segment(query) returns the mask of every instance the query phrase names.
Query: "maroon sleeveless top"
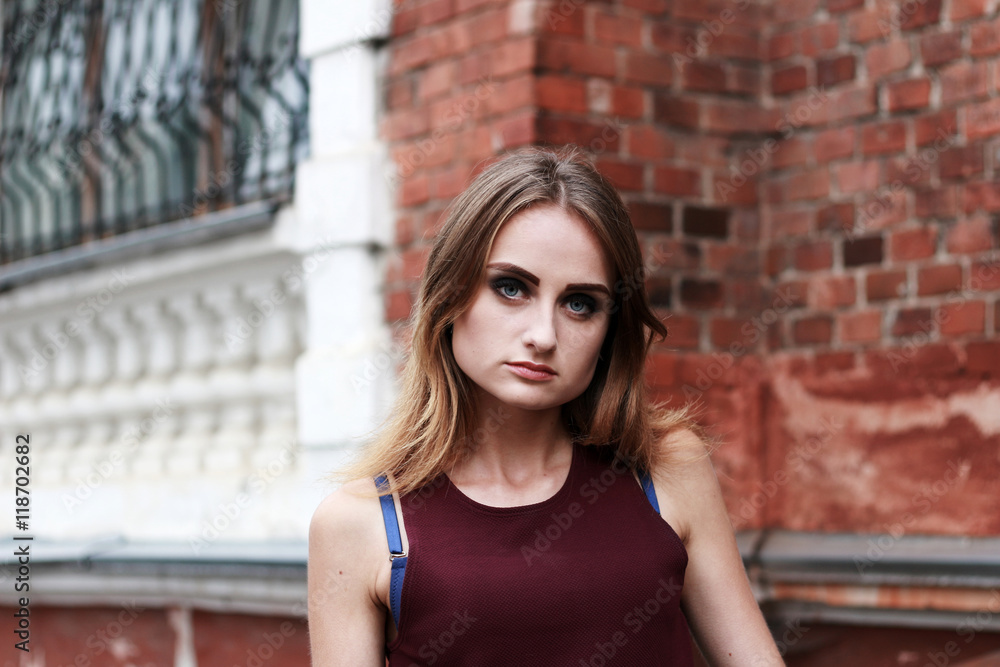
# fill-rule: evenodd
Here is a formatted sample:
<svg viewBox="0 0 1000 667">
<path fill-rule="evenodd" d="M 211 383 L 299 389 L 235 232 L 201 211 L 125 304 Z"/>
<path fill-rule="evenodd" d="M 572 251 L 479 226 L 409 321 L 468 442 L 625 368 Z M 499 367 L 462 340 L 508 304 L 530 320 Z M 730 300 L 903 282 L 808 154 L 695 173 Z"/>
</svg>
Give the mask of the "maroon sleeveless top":
<svg viewBox="0 0 1000 667">
<path fill-rule="evenodd" d="M 631 470 L 613 456 L 612 448 L 575 445 L 569 475 L 560 490 L 546 501 L 518 507 L 488 507 L 465 496 L 443 473 L 429 485 L 400 497 L 403 521 L 409 543 L 407 564 L 401 592 L 398 636 L 386 646 L 390 667 L 438 666 L 501 667 L 520 665 L 555 667 L 599 667 L 603 665 L 692 667 L 692 641 L 679 602 L 687 560 L 686 548 L 672 528 L 656 513 Z"/>
</svg>

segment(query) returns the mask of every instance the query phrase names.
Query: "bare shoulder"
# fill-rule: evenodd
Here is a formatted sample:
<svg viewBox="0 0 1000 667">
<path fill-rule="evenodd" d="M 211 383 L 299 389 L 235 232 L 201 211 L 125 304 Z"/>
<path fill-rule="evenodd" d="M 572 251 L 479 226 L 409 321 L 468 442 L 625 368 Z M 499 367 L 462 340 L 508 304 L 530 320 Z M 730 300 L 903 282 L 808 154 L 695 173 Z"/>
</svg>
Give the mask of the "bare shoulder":
<svg viewBox="0 0 1000 667">
<path fill-rule="evenodd" d="M 309 529 L 308 566 L 308 603 L 311 647 L 314 665 L 376 665 L 382 659 L 385 613 L 378 594 L 381 563 L 386 560 L 384 534 L 380 534 L 382 523 L 378 498 L 359 495 L 368 483 L 374 491 L 374 480 L 356 480 L 343 485 L 325 497 L 314 510 Z"/>
<path fill-rule="evenodd" d="M 660 465 L 652 471 L 655 489 L 664 497 L 661 503 L 662 513 L 685 543 L 689 542 L 693 527 L 702 523 L 708 513 L 716 513 L 723 504 L 720 486 L 710 457 L 708 444 L 695 432 L 688 428 L 677 428 L 664 437 L 662 445 L 668 454 Z"/>
</svg>

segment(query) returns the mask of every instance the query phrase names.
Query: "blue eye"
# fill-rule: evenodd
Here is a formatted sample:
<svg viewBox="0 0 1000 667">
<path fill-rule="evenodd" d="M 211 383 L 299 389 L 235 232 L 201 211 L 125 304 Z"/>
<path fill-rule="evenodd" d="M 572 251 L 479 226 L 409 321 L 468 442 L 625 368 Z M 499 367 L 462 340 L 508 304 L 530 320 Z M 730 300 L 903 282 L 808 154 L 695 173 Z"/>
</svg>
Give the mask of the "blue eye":
<svg viewBox="0 0 1000 667">
<path fill-rule="evenodd" d="M 577 310 L 571 307 L 571 310 L 576 313 L 581 314 L 593 314 L 596 310 L 596 303 L 594 299 L 584 295 L 574 295 L 569 302 L 570 304 L 577 303 L 583 304 L 586 310 Z"/>
<path fill-rule="evenodd" d="M 520 282 L 514 279 L 507 278 L 503 278 L 493 281 L 490 286 L 496 291 L 508 298 L 515 298 L 516 294 L 511 294 L 506 291 L 509 287 L 515 291 L 520 291 L 523 286 Z"/>
</svg>

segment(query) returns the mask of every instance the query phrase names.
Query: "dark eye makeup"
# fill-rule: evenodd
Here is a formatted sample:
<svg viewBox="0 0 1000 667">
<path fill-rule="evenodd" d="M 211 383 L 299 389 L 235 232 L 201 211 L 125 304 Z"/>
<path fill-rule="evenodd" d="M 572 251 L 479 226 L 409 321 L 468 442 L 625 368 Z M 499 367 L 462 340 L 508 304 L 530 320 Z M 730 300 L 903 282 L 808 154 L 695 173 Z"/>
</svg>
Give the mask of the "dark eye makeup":
<svg viewBox="0 0 1000 667">
<path fill-rule="evenodd" d="M 504 299 L 513 300 L 517 298 L 511 291 L 525 291 L 525 286 L 520 280 L 508 277 L 502 277 L 490 280 L 490 287 L 499 295 Z M 594 315 L 598 310 L 598 302 L 592 297 L 582 293 L 570 294 L 566 299 L 566 302 L 571 304 L 575 302 L 583 304 L 585 310 L 579 310 L 572 308 L 569 309 L 574 314 L 588 317 Z"/>
</svg>

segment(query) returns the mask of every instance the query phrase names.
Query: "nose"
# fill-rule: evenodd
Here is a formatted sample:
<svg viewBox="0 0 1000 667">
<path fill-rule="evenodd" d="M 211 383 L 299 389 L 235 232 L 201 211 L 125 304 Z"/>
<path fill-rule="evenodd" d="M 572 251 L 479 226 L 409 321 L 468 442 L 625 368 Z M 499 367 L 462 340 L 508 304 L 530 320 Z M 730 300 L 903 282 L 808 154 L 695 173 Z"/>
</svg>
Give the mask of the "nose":
<svg viewBox="0 0 1000 667">
<path fill-rule="evenodd" d="M 556 344 L 555 316 L 554 314 L 555 306 L 540 302 L 536 308 L 532 308 L 528 313 L 529 321 L 522 336 L 522 340 L 525 345 L 534 348 L 539 352 L 548 352 L 555 348 Z"/>
</svg>

